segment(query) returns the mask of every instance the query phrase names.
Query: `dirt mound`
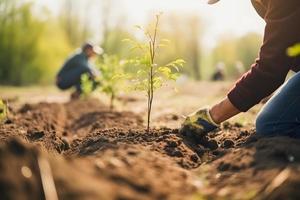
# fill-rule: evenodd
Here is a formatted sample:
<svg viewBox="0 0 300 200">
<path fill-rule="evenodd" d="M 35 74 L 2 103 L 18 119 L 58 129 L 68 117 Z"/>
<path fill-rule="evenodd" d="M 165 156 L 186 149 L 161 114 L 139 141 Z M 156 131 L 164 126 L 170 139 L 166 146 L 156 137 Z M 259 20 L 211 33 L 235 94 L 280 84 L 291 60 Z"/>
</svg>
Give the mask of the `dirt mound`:
<svg viewBox="0 0 300 200">
<path fill-rule="evenodd" d="M 59 156 L 50 156 L 46 153 L 40 151 L 35 147 L 23 143 L 14 139 L 4 144 L 1 142 L 0 149 L 1 158 L 0 163 L 2 173 L 0 175 L 0 185 L 1 199 L 44 199 L 45 195 L 49 192 L 43 184 L 47 184 L 48 188 L 52 185 L 55 189 L 53 194 L 56 195 L 61 199 L 134 199 L 182 199 L 196 191 L 188 172 L 178 167 L 174 166 L 170 160 L 162 158 L 157 154 L 141 147 L 138 148 L 131 146 L 122 145 L 113 150 L 107 151 L 92 158 L 70 159 L 66 160 Z M 42 160 L 50 165 L 49 169 L 40 163 Z M 52 180 L 54 185 L 50 184 Z"/>
<path fill-rule="evenodd" d="M 0 124 L 0 170 L 0 189 L 3 199 L 44 199 L 46 194 L 42 179 L 43 169 L 38 162 L 41 158 L 50 164 L 53 180 L 59 199 L 182 199 L 186 199 L 198 192 L 199 198 L 220 199 L 299 199 L 298 185 L 300 185 L 299 167 L 300 161 L 300 144 L 299 140 L 286 137 L 262 138 L 255 137 L 255 131 L 250 127 L 244 127 L 239 124 L 233 124 L 225 123 L 221 129 L 202 137 L 178 134 L 178 129 L 162 128 L 153 129 L 147 134 L 141 116 L 130 112 L 109 111 L 106 106 L 94 99 L 84 101 L 80 100 L 61 104 L 50 103 L 28 104 L 23 106 L 20 110 L 12 112 L 9 120 L 4 124 Z M 178 116 L 171 115 L 164 120 L 180 121 Z M 18 136 L 23 142 L 10 138 Z M 163 117 L 153 120 L 164 122 Z"/>
<path fill-rule="evenodd" d="M 202 166 L 197 170 L 201 172 L 205 171 L 205 175 L 204 179 L 210 182 L 207 192 L 208 196 L 215 199 L 221 198 L 238 199 L 298 199 L 300 194 L 299 192 L 293 189 L 300 185 L 300 176 L 295 174 L 299 173 L 300 153 L 300 141 L 287 137 L 282 137 L 260 138 L 252 136 L 243 144 L 236 148 L 228 150 L 223 156 L 208 164 Z M 288 174 L 284 173 L 288 169 Z"/>
<path fill-rule="evenodd" d="M 50 151 L 61 152 L 65 149 L 65 145 L 61 137 L 64 130 L 63 127 L 65 119 L 65 111 L 63 105 L 59 104 L 39 103 L 40 104 L 30 105 L 28 104 L 23 106 L 15 115 L 10 116 L 10 123 L 1 125 L 0 124 L 1 140 L 6 140 L 14 136 L 18 136 L 28 141 L 36 143 Z"/>
<path fill-rule="evenodd" d="M 99 101 L 95 99 L 90 99 L 86 100 L 82 100 L 72 101 L 64 104 L 50 103 L 26 104 L 18 111 L 11 115 L 8 123 L 0 125 L 0 140 L 6 140 L 11 137 L 16 136 L 22 137 L 24 139 L 39 144 L 48 150 L 61 153 L 69 148 L 69 141 L 88 134 L 92 131 L 97 128 L 128 127 L 143 127 L 143 121 L 141 117 L 129 112 L 112 112 L 108 111 L 107 107 Z"/>
<path fill-rule="evenodd" d="M 142 146 L 147 148 L 151 151 L 157 152 L 170 158 L 175 161 L 181 166 L 185 168 L 194 168 L 198 166 L 201 162 L 201 160 L 197 154 L 189 147 L 184 143 L 184 139 L 178 134 L 178 130 L 166 129 L 152 129 L 149 134 L 145 129 L 124 130 L 125 129 L 100 129 L 87 136 L 80 141 L 75 141 L 75 143 L 71 144 L 72 149 L 66 153 L 69 155 L 78 155 L 82 156 L 99 154 L 109 149 L 113 149 L 124 144 L 137 146 L 135 148 Z"/>
<path fill-rule="evenodd" d="M 160 129 L 152 129 L 149 133 L 144 129 L 129 129 L 128 127 L 124 129 L 115 128 L 111 129 L 97 129 L 93 132 L 82 139 L 74 140 L 71 144 L 71 149 L 65 154 L 70 155 L 77 155 L 81 156 L 94 155 L 101 153 L 109 149 L 113 149 L 120 145 L 126 144 L 146 147 L 151 151 L 159 152 L 164 156 L 168 157 L 175 161 L 180 166 L 187 169 L 195 168 L 204 162 L 206 162 L 223 155 L 226 150 L 234 147 L 235 143 L 229 137 L 225 140 L 221 136 L 225 132 L 213 133 L 206 137 L 196 138 L 191 138 L 185 135 L 181 135 L 177 129 L 162 128 Z M 246 134 L 242 132 L 239 140 L 246 140 Z"/>
<path fill-rule="evenodd" d="M 75 133 L 79 136 L 84 136 L 88 133 L 92 132 L 97 129 L 105 129 L 114 127 L 123 128 L 127 128 L 143 127 L 143 121 L 141 117 L 136 115 L 136 114 L 129 112 L 120 112 L 102 111 L 98 111 L 96 112 L 92 112 L 84 114 L 70 124 L 68 125 L 67 129 L 74 133 Z"/>
</svg>

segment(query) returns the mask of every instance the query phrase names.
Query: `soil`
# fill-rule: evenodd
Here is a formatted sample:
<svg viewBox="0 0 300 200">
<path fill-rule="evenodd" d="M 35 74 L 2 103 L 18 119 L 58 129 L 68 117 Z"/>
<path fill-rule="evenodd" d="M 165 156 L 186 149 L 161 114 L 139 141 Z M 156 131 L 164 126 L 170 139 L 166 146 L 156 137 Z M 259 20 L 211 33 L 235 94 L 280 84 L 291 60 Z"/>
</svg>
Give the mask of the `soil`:
<svg viewBox="0 0 300 200">
<path fill-rule="evenodd" d="M 147 132 L 142 117 L 132 112 L 125 112 L 111 111 L 102 103 L 94 99 L 80 100 L 63 103 L 49 103 L 25 104 L 20 109 L 16 109 L 12 106 L 9 118 L 4 124 L 0 125 L 0 199 L 54 199 L 46 197 L 49 193 L 62 199 L 114 199 L 118 200 L 131 199 L 234 199 L 300 199 L 300 193 L 297 188 L 300 184 L 300 141 L 295 139 L 286 137 L 258 138 L 255 134 L 255 130 L 250 127 L 244 127 L 240 124 L 233 124 L 225 123 L 222 128 L 204 137 L 196 138 L 180 134 L 178 129 L 166 128 L 169 120 L 178 121 L 182 120 L 175 113 L 157 118 L 162 124 L 166 124 L 165 128 L 154 128 Z"/>
</svg>

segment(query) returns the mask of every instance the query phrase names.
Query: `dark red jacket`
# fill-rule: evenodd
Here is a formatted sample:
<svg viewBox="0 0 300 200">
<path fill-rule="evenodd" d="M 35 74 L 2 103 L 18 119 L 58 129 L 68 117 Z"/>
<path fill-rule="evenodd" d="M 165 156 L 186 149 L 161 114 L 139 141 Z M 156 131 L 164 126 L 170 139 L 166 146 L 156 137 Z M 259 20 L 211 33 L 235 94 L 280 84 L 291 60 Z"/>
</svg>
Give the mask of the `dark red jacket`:
<svg viewBox="0 0 300 200">
<path fill-rule="evenodd" d="M 259 15 L 263 17 L 266 23 L 264 38 L 264 41 L 259 53 L 259 57 L 248 72 L 243 75 L 236 83 L 235 85 L 228 94 L 228 98 L 235 107 L 241 111 L 245 112 L 246 111 L 258 103 L 264 98 L 271 94 L 284 83 L 286 77 L 289 71 L 292 70 L 297 72 L 300 71 L 300 57 L 294 58 L 288 57 L 286 52 L 287 48 L 297 43 L 300 43 L 300 0 L 262 0 L 261 4 L 256 0 L 252 0 L 252 2 Z"/>
</svg>

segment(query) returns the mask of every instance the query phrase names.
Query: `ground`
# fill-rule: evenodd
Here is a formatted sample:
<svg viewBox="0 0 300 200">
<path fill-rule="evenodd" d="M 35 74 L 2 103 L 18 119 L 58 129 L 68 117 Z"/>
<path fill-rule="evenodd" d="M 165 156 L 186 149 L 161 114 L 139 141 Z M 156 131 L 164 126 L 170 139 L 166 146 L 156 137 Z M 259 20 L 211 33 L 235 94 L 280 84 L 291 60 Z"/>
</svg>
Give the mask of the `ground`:
<svg viewBox="0 0 300 200">
<path fill-rule="evenodd" d="M 91 98 L 74 101 L 68 101 L 69 93 L 62 93 L 51 87 L 17 88 L 0 87 L 1 97 L 8 101 L 10 109 L 9 120 L 0 126 L 0 170 L 0 199 L 58 199 L 100 199 L 193 199 L 197 200 L 208 199 L 300 199 L 300 193 L 297 189 L 300 183 L 299 169 L 300 155 L 300 141 L 286 137 L 260 138 L 256 137 L 253 123 L 256 114 L 262 105 L 258 105 L 246 114 L 242 114 L 223 124 L 221 128 L 205 137 L 195 138 L 180 134 L 178 130 L 184 116 L 198 108 L 220 100 L 233 84 L 229 82 L 210 83 L 206 82 L 189 82 L 177 85 L 178 91 L 172 90 L 173 85 L 158 91 L 155 97 L 151 131 L 147 133 L 145 126 L 146 101 L 144 96 L 138 93 L 132 94 L 121 94 L 118 98 L 117 109 L 112 111 L 108 109 L 106 97 L 98 94 Z"/>
</svg>

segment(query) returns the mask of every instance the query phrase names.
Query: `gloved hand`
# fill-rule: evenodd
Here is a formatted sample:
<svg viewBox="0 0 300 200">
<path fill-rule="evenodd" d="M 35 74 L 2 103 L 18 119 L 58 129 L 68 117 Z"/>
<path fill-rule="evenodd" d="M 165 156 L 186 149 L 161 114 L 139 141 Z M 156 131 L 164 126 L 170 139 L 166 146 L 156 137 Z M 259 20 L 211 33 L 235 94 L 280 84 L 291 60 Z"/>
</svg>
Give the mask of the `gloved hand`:
<svg viewBox="0 0 300 200">
<path fill-rule="evenodd" d="M 209 109 L 207 108 L 203 108 L 205 109 L 200 109 L 200 110 L 194 113 L 193 113 L 187 117 L 181 127 L 180 132 L 182 134 L 198 136 L 203 136 L 212 131 L 218 128 L 220 125 L 214 122 L 209 112 Z"/>
</svg>

